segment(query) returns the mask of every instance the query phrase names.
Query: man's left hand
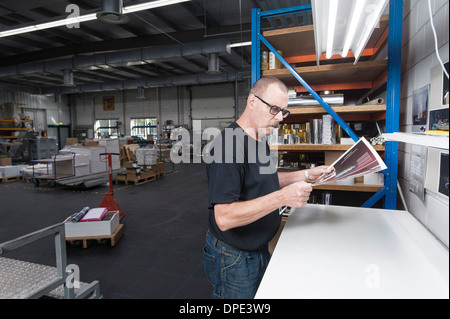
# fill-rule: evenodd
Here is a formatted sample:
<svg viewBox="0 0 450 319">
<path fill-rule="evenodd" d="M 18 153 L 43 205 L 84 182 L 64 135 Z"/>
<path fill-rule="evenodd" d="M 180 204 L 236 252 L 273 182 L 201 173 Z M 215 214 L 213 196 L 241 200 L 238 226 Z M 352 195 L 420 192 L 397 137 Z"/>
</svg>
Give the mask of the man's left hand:
<svg viewBox="0 0 450 319">
<path fill-rule="evenodd" d="M 305 174 L 305 179 L 310 182 L 315 180 L 320 177 L 323 173 L 327 173 L 331 172 L 334 168 L 333 167 L 322 165 L 324 166 L 319 166 L 307 169 L 305 172 L 307 171 L 307 174 Z M 306 176 L 308 176 L 308 179 L 306 179 Z"/>
</svg>

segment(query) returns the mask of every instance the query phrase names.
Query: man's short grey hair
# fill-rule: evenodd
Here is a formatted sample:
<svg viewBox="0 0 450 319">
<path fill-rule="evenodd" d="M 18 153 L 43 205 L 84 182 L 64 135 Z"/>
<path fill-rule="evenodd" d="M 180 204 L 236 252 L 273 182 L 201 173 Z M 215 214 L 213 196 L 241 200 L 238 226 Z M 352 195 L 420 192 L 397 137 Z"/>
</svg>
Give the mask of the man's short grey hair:
<svg viewBox="0 0 450 319">
<path fill-rule="evenodd" d="M 288 93 L 288 89 L 287 87 L 282 81 L 275 77 L 271 76 L 265 76 L 260 78 L 260 79 L 256 81 L 249 93 L 250 94 L 258 95 L 258 96 L 263 94 L 268 88 L 271 84 L 275 84 L 281 89 Z"/>
</svg>

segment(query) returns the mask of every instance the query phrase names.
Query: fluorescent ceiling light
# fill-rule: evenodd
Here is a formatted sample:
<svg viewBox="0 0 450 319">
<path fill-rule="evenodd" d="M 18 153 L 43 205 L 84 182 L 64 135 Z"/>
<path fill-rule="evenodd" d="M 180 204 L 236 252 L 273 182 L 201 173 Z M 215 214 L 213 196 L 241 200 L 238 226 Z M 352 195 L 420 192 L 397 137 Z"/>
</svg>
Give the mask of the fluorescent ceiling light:
<svg viewBox="0 0 450 319">
<path fill-rule="evenodd" d="M 360 0 L 355 3 L 351 17 L 349 27 L 348 27 L 343 49 L 342 54 L 343 57 L 346 57 L 350 48 L 350 47 L 353 43 L 357 28 L 361 19 L 363 10 L 365 6 L 366 0 Z"/>
<path fill-rule="evenodd" d="M 248 42 L 244 42 L 234 43 L 229 45 L 231 49 L 232 48 L 239 47 L 247 46 L 251 46 L 252 44 L 252 42 L 250 41 L 246 41 Z"/>
<path fill-rule="evenodd" d="M 126 6 L 128 7 L 123 7 L 123 12 L 124 14 L 141 11 L 151 9 L 158 7 L 166 6 L 179 3 L 190 1 L 191 0 L 156 0 L 158 1 L 153 1 L 134 5 Z"/>
<path fill-rule="evenodd" d="M 336 27 L 337 12 L 339 0 L 334 0 L 330 2 L 328 20 L 327 31 L 328 29 L 327 35 L 326 56 L 328 59 L 331 58 L 333 49 L 333 45 L 334 35 Z"/>
<path fill-rule="evenodd" d="M 358 61 L 389 0 L 312 0 L 312 12 L 314 24 L 314 30 L 317 64 L 319 64 L 320 57 L 324 51 L 327 59 L 336 54 L 346 57 L 350 49 L 355 57 L 355 63 Z"/>
<path fill-rule="evenodd" d="M 15 35 L 41 30 L 84 22 L 91 21 L 97 19 L 96 13 L 95 13 L 74 17 L 48 22 L 25 27 L 2 31 L 0 31 L 0 38 Z M 174 4 L 190 1 L 191 0 L 158 0 L 129 6 L 122 9 L 124 14 L 141 11 Z"/>
</svg>

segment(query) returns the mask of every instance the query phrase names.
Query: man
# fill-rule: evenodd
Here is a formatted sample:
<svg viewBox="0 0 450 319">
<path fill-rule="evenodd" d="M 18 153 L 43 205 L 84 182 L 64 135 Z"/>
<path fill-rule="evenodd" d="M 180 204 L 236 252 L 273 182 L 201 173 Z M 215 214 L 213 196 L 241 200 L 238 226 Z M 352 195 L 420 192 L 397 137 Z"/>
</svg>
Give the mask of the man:
<svg viewBox="0 0 450 319">
<path fill-rule="evenodd" d="M 327 166 L 321 166 L 302 171 L 287 173 L 277 173 L 275 169 L 268 169 L 274 165 L 268 159 L 269 149 L 264 137 L 273 131 L 288 113 L 288 88 L 279 80 L 272 77 L 263 77 L 255 83 L 248 96 L 245 110 L 241 117 L 216 137 L 212 144 L 210 156 L 215 160 L 207 163 L 207 171 L 209 186 L 208 206 L 209 210 L 208 230 L 204 252 L 204 264 L 207 277 L 214 288 L 213 298 L 237 299 L 242 298 L 253 298 L 270 259 L 268 244 L 279 228 L 281 217 L 278 210 L 284 206 L 300 207 L 306 204 L 312 190 L 307 181 L 315 179 L 327 170 Z"/>
</svg>

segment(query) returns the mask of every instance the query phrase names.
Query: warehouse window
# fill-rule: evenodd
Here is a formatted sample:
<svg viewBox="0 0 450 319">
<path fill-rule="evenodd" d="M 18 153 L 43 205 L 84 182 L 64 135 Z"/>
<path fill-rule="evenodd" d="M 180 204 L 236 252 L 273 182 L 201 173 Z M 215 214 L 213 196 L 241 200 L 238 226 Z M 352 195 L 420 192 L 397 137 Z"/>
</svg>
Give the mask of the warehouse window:
<svg viewBox="0 0 450 319">
<path fill-rule="evenodd" d="M 120 134 L 119 120 L 117 119 L 102 119 L 100 120 L 96 120 L 94 127 L 95 135 L 95 137 L 100 138 L 107 138 L 111 137 L 113 138 L 117 138 Z"/>
<path fill-rule="evenodd" d="M 131 135 L 134 136 L 142 137 L 144 139 L 148 139 L 148 137 L 152 137 L 156 142 L 157 136 L 157 120 L 154 116 L 153 118 L 134 118 L 130 120 Z"/>
</svg>

